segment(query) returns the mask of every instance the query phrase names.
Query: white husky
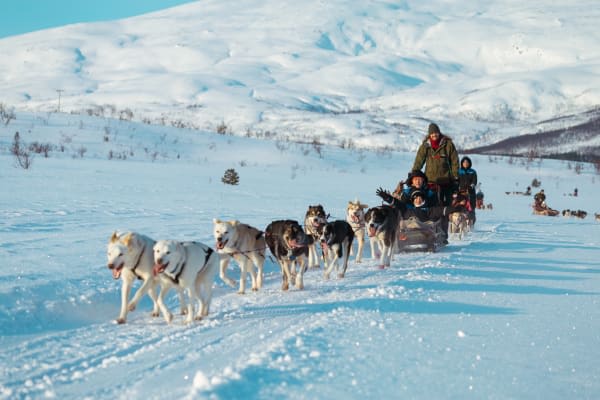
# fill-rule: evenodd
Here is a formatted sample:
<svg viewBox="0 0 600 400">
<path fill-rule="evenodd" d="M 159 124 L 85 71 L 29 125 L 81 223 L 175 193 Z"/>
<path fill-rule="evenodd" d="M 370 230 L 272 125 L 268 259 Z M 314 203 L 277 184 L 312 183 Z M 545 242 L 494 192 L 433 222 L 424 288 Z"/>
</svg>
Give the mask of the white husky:
<svg viewBox="0 0 600 400">
<path fill-rule="evenodd" d="M 112 271 L 113 279 L 122 279 L 121 302 L 121 308 L 119 316 L 116 321 L 120 324 L 125 323 L 128 311 L 133 311 L 143 295 L 147 292 L 153 301 L 153 307 L 152 316 L 157 317 L 159 313 L 159 306 L 156 293 L 157 280 L 153 275 L 153 267 L 154 263 L 153 252 L 154 240 L 141 234 L 133 232 L 120 233 L 114 232 L 109 241 L 107 251 L 107 266 Z M 133 282 L 137 279 L 142 280 L 142 284 L 132 299 L 128 302 Z M 179 298 L 183 313 L 185 312 L 183 295 L 179 290 Z"/>
<path fill-rule="evenodd" d="M 346 221 L 349 223 L 353 230 L 358 244 L 355 262 L 359 264 L 362 260 L 362 257 L 365 239 L 366 228 L 365 219 L 365 209 L 368 209 L 368 205 L 362 203 L 357 199 L 354 201 L 349 201 L 346 210 Z M 351 255 L 353 251 L 351 247 Z"/>
<path fill-rule="evenodd" d="M 154 256 L 154 274 L 160 276 L 161 282 L 164 286 L 175 285 L 188 292 L 187 314 L 186 323 L 191 323 L 195 317 L 197 321 L 208 315 L 210 305 L 212 297 L 212 287 L 219 268 L 219 256 L 213 249 L 206 245 L 198 242 L 180 242 L 172 240 L 160 240 L 153 246 Z M 168 324 L 172 321 L 172 315 L 163 303 L 163 291 L 160 292 L 158 303 Z M 198 301 L 198 311 L 194 317 L 194 301 Z"/>
<path fill-rule="evenodd" d="M 247 273 L 250 273 L 252 284 L 252 290 L 257 291 L 262 287 L 263 277 L 263 268 L 265 260 L 266 243 L 263 232 L 246 224 L 243 224 L 236 220 L 232 221 L 222 221 L 218 219 L 213 219 L 213 234 L 215 239 L 217 251 L 221 256 L 220 265 L 220 275 L 221 279 L 232 287 L 236 286 L 236 282 L 226 275 L 226 269 L 232 257 L 237 262 L 240 267 L 240 280 L 238 293 L 242 294 L 245 292 L 246 278 Z M 256 273 L 253 268 L 253 264 L 256 268 Z"/>
</svg>

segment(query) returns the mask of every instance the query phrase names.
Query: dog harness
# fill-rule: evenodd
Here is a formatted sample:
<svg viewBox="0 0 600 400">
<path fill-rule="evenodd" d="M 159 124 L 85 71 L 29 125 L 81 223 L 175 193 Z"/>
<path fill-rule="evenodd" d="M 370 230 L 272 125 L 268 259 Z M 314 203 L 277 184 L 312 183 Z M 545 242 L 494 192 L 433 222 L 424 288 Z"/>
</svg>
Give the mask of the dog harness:
<svg viewBox="0 0 600 400">
<path fill-rule="evenodd" d="M 170 276 L 172 275 L 168 274 L 167 275 L 173 283 L 178 284 L 179 284 L 179 279 L 186 265 L 186 261 L 183 261 L 182 263 L 177 266 L 175 276 Z M 211 255 L 214 251 L 212 248 L 208 247 L 206 251 L 205 257 L 205 261 L 201 269 L 202 271 L 206 265 Z M 184 245 L 184 250 L 186 255 L 185 259 L 187 259 L 187 251 Z"/>
</svg>

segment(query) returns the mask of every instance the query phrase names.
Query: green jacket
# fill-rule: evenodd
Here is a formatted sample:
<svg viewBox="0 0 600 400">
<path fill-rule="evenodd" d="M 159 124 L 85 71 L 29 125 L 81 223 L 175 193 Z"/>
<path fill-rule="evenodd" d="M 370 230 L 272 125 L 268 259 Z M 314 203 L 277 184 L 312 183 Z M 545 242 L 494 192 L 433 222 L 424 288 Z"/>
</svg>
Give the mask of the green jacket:
<svg viewBox="0 0 600 400">
<path fill-rule="evenodd" d="M 412 170 L 421 170 L 425 164 L 425 174 L 429 182 L 433 182 L 442 185 L 447 185 L 454 181 L 458 181 L 458 170 L 459 166 L 458 153 L 451 139 L 442 135 L 438 149 L 434 150 L 431 146 L 429 138 L 425 139 L 419 148 L 413 165 Z"/>
</svg>

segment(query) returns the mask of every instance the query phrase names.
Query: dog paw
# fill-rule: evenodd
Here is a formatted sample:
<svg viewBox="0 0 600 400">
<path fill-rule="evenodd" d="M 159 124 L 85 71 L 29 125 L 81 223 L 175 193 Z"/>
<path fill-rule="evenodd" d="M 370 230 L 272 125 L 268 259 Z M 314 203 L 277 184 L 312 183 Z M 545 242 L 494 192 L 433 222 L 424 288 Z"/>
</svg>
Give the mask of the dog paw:
<svg viewBox="0 0 600 400">
<path fill-rule="evenodd" d="M 252 287 L 252 291 L 256 292 L 260 289 L 258 287 Z"/>
<path fill-rule="evenodd" d="M 199 321 L 203 319 L 203 315 L 196 315 L 194 318 L 194 320 Z"/>
<path fill-rule="evenodd" d="M 124 324 L 126 322 L 125 318 L 118 318 L 117 320 L 116 318 L 116 323 L 119 324 Z"/>
<path fill-rule="evenodd" d="M 289 288 L 289 287 L 288 283 L 283 283 L 285 284 L 282 284 L 281 288 L 283 291 L 287 291 Z"/>
<path fill-rule="evenodd" d="M 323 276 L 325 280 L 329 280 L 330 279 L 330 275 L 328 274 L 324 274 Z"/>
<path fill-rule="evenodd" d="M 136 308 L 136 304 L 134 303 L 130 303 L 128 306 L 128 311 L 130 311 L 130 312 L 135 310 Z"/>
<path fill-rule="evenodd" d="M 181 309 L 180 310 L 180 315 L 187 315 L 188 311 L 187 312 L 187 308 L 183 308 Z"/>
<path fill-rule="evenodd" d="M 385 265 L 380 265 L 379 264 L 378 269 L 381 270 L 385 269 Z"/>
<path fill-rule="evenodd" d="M 152 317 L 159 317 L 160 315 L 159 311 L 153 311 L 151 314 Z"/>
<path fill-rule="evenodd" d="M 165 315 L 165 320 L 167 324 L 170 324 L 171 323 L 173 319 L 173 315 L 170 313 L 169 313 Z"/>
<path fill-rule="evenodd" d="M 238 290 L 237 294 L 242 295 L 246 294 L 245 293 L 245 291 L 243 290 Z"/>
<path fill-rule="evenodd" d="M 338 276 L 338 278 L 344 278 L 345 275 L 342 273 L 340 273 L 336 276 Z"/>
</svg>

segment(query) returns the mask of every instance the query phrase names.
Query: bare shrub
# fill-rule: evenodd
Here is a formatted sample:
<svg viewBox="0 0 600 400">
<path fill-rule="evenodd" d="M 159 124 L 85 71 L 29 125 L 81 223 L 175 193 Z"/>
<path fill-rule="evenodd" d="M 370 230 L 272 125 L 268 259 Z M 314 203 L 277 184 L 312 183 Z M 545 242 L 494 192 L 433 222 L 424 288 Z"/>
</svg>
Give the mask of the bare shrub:
<svg viewBox="0 0 600 400">
<path fill-rule="evenodd" d="M 13 110 L 9 110 L 3 103 L 0 103 L 0 121 L 4 122 L 5 126 L 9 124 L 11 120 L 16 119 L 16 116 Z"/>
<path fill-rule="evenodd" d="M 83 158 L 86 152 L 87 152 L 87 148 L 83 146 L 81 146 L 76 150 L 76 154 L 79 158 Z"/>
<path fill-rule="evenodd" d="M 314 150 L 320 158 L 323 158 L 322 149 L 323 146 L 319 139 L 320 138 L 314 138 L 312 142 L 312 146 Z"/>
<path fill-rule="evenodd" d="M 45 157 L 43 158 L 48 158 L 49 154 L 49 153 L 54 147 L 53 145 L 49 143 L 44 143 L 34 142 L 30 144 L 29 143 L 28 150 L 32 152 L 37 154 L 41 154 Z"/>
<path fill-rule="evenodd" d="M 23 169 L 29 169 L 32 163 L 33 157 L 30 152 L 26 150 L 24 145 L 21 143 L 21 139 L 19 133 L 20 132 L 16 132 L 13 139 L 13 143 L 11 147 L 11 153 L 15 158 L 16 162 L 16 166 L 17 166 Z"/>
<path fill-rule="evenodd" d="M 132 120 L 134 115 L 132 111 L 128 108 L 125 109 L 120 111 L 119 116 L 119 120 L 130 121 Z"/>
<path fill-rule="evenodd" d="M 228 128 L 224 121 L 222 121 L 216 128 L 216 132 L 219 134 L 224 135 L 228 133 Z"/>
</svg>

